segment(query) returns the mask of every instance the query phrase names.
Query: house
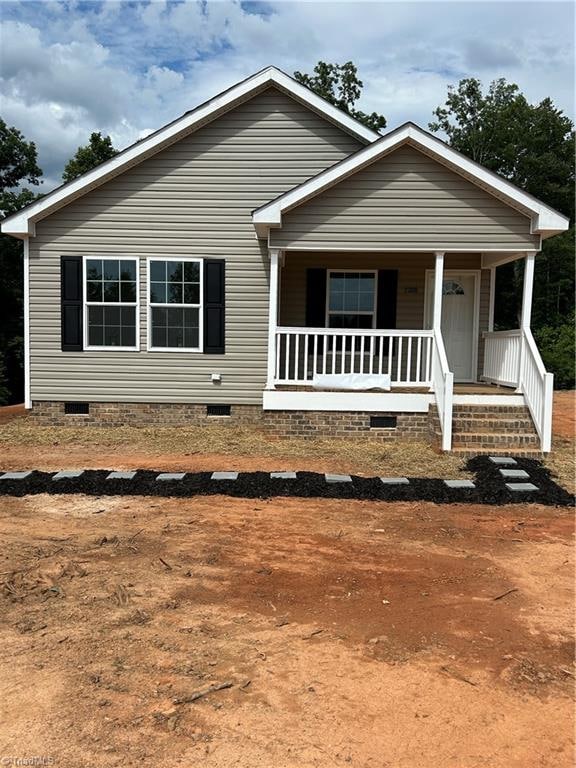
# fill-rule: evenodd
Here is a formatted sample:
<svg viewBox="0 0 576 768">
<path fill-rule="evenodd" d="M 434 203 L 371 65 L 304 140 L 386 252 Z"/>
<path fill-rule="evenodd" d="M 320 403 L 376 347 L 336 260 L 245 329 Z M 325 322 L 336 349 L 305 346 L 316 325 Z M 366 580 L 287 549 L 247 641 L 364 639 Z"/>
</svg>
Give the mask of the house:
<svg viewBox="0 0 576 768">
<path fill-rule="evenodd" d="M 380 435 L 392 438 L 438 439 L 443 450 L 549 451 L 551 427 L 552 375 L 546 372 L 529 327 L 535 260 L 542 240 L 568 228 L 566 218 L 409 122 L 381 137 L 272 66 L 243 81 L 2 222 L 2 231 L 24 240 L 26 405 L 41 423 L 148 424 L 196 424 L 214 416 L 259 424 L 277 434 Z M 525 262 L 523 305 L 519 329 L 503 332 L 493 331 L 496 267 L 519 258 Z"/>
</svg>

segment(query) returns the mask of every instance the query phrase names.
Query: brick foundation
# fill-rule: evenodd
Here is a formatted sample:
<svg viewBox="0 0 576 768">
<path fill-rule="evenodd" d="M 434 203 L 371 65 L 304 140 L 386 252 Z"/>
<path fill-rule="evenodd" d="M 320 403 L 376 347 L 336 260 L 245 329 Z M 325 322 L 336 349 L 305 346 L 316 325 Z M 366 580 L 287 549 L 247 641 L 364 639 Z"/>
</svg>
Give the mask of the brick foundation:
<svg viewBox="0 0 576 768">
<path fill-rule="evenodd" d="M 396 413 L 306 411 L 264 411 L 257 405 L 232 405 L 230 417 L 207 416 L 206 405 L 179 403 L 89 403 L 89 414 L 65 414 L 64 402 L 42 401 L 33 403 L 30 419 L 39 425 L 120 427 L 124 425 L 170 427 L 204 425 L 217 422 L 223 425 L 253 425 L 277 437 L 313 437 L 339 439 L 376 439 L 388 442 L 397 440 L 427 442 L 439 448 L 441 440 L 440 424 L 436 407 L 431 405 L 429 412 L 421 413 L 404 412 Z M 488 452 L 506 451 L 526 455 L 539 454 L 539 440 L 526 407 L 466 405 L 454 407 L 453 430 L 453 451 L 467 455 Z M 370 416 L 395 416 L 396 428 L 370 428 Z"/>
<path fill-rule="evenodd" d="M 234 425 L 249 424 L 261 427 L 274 436 L 283 437 L 374 438 L 390 440 L 427 440 L 429 434 L 428 413 L 399 413 L 389 414 L 365 412 L 265 411 L 260 407 L 249 405 L 232 405 L 230 417 L 215 417 L 206 415 L 206 405 L 179 403 L 110 403 L 90 402 L 88 414 L 65 414 L 64 402 L 46 401 L 33 402 L 30 418 L 39 425 L 60 426 L 73 426 L 90 425 L 106 427 L 128 426 L 182 426 L 203 425 L 215 422 Z M 396 428 L 370 428 L 370 418 L 374 416 L 390 415 L 397 418 Z"/>
</svg>

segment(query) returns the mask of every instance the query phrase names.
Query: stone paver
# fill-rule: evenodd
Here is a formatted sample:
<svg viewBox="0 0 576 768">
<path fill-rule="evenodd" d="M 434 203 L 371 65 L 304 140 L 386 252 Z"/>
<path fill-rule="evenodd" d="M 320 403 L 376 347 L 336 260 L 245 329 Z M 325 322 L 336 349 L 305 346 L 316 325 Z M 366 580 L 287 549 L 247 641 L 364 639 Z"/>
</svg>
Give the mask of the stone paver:
<svg viewBox="0 0 576 768">
<path fill-rule="evenodd" d="M 392 485 L 409 484 L 409 479 L 405 477 L 381 477 L 380 479 L 383 484 L 388 485 Z"/>
<path fill-rule="evenodd" d="M 514 470 L 504 469 L 500 469 L 499 471 L 502 477 L 512 479 L 527 479 L 530 477 L 529 473 L 524 470 L 520 469 Z"/>
<path fill-rule="evenodd" d="M 270 472 L 270 479 L 297 479 L 297 472 L 287 471 L 285 472 Z"/>
<path fill-rule="evenodd" d="M 473 481 L 465 479 L 457 479 L 455 480 L 444 480 L 444 484 L 448 487 L 454 489 L 472 489 L 476 487 Z"/>
<path fill-rule="evenodd" d="M 156 481 L 175 481 L 182 480 L 185 476 L 186 473 L 161 473 L 156 477 Z"/>
<path fill-rule="evenodd" d="M 327 483 L 335 483 L 348 482 L 352 482 L 352 478 L 348 475 L 334 474 L 325 474 L 325 479 Z"/>
<path fill-rule="evenodd" d="M 113 480 L 117 479 L 122 480 L 130 480 L 134 478 L 136 474 L 136 471 L 112 471 L 107 475 L 106 480 Z"/>
<path fill-rule="evenodd" d="M 57 472 L 52 478 L 53 481 L 64 479 L 71 479 L 79 477 L 83 474 L 84 470 L 62 470 L 64 471 Z"/>
<path fill-rule="evenodd" d="M 20 480 L 25 478 L 32 474 L 32 469 L 27 471 L 17 471 L 7 472 L 0 476 L 0 480 Z"/>
<path fill-rule="evenodd" d="M 489 459 L 493 464 L 500 465 L 516 465 L 517 461 L 511 457 L 496 457 L 490 456 Z"/>
<path fill-rule="evenodd" d="M 524 492 L 537 491 L 540 489 L 532 483 L 506 483 L 506 487 L 513 492 Z"/>
<path fill-rule="evenodd" d="M 237 480 L 238 476 L 238 472 L 228 472 L 213 472 L 211 476 L 211 480 L 226 481 L 233 481 Z"/>
</svg>

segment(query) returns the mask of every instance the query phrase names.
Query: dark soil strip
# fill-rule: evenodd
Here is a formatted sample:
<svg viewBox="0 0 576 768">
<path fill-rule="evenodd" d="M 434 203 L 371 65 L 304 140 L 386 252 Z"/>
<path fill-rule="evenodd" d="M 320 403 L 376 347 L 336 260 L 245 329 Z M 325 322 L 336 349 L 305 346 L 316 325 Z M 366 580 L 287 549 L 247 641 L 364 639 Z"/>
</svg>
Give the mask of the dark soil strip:
<svg viewBox="0 0 576 768">
<path fill-rule="evenodd" d="M 475 473 L 475 489 L 449 489 L 441 479 L 411 478 L 408 485 L 384 485 L 379 478 L 352 477 L 352 483 L 327 483 L 323 474 L 299 471 L 296 480 L 271 479 L 269 473 L 261 472 L 240 473 L 236 481 L 212 481 L 210 472 L 189 473 L 180 481 L 156 481 L 159 471 L 139 470 L 132 480 L 106 480 L 110 470 L 87 470 L 79 477 L 54 481 L 51 473 L 35 471 L 23 480 L 0 480 L 0 495 L 22 496 L 45 493 L 54 494 L 83 494 L 96 496 L 129 495 L 171 497 L 190 497 L 198 495 L 225 495 L 244 498 L 294 497 L 311 498 L 332 498 L 389 501 L 428 501 L 442 504 L 463 502 L 499 505 L 513 503 L 537 503 L 552 506 L 574 506 L 574 497 L 554 482 L 549 471 L 540 462 L 530 459 L 518 458 L 514 469 L 525 469 L 531 477 L 526 481 L 538 486 L 539 491 L 515 493 L 505 488 L 507 480 L 500 475 L 498 466 L 491 463 L 486 456 L 478 456 L 468 462 L 467 469 Z"/>
</svg>

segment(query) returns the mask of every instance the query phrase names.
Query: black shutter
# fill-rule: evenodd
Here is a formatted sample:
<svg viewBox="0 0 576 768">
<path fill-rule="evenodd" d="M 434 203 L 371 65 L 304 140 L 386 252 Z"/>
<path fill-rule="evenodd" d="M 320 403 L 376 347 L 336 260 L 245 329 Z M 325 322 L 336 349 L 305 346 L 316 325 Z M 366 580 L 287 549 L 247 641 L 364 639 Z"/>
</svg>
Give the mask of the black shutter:
<svg viewBox="0 0 576 768">
<path fill-rule="evenodd" d="M 217 259 L 205 259 L 204 264 L 204 354 L 225 354 L 225 261 Z"/>
<path fill-rule="evenodd" d="M 61 350 L 66 351 L 82 351 L 83 347 L 83 280 L 82 257 L 70 256 L 62 256 L 61 261 Z"/>
<path fill-rule="evenodd" d="M 396 329 L 396 324 L 397 298 L 398 270 L 378 270 L 377 311 L 376 326 L 380 329 Z"/>
<path fill-rule="evenodd" d="M 326 290 L 327 272 L 325 268 L 307 268 L 306 296 L 306 314 L 305 319 L 306 327 L 315 327 L 324 328 L 326 325 Z"/>
</svg>

